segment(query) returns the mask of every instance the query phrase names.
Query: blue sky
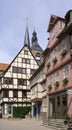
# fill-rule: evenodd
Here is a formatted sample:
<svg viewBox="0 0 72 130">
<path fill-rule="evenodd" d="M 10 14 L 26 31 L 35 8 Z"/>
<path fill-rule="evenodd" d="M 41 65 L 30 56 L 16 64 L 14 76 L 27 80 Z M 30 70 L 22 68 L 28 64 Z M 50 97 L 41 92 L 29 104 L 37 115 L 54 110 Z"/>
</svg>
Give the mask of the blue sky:
<svg viewBox="0 0 72 130">
<path fill-rule="evenodd" d="M 28 26 L 29 30 L 30 40 L 31 42 L 32 33 L 34 30 L 34 26 L 37 33 L 38 39 L 38 41 L 42 48 L 45 49 L 47 45 L 48 41 L 47 40 L 48 36 L 47 29 L 51 13 L 61 17 L 64 17 L 67 11 L 71 9 L 72 9 L 72 0 L 0 0 L 0 63 L 10 63 L 12 59 L 16 56 L 19 51 L 23 46 L 24 42 L 24 38 L 26 26 L 26 19 L 28 16 Z"/>
</svg>

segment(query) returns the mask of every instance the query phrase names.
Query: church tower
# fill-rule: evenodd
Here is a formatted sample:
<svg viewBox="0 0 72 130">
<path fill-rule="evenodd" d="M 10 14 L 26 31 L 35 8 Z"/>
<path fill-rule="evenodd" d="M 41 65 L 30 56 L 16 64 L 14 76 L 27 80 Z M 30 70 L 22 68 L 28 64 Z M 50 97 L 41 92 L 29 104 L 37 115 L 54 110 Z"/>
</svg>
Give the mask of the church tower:
<svg viewBox="0 0 72 130">
<path fill-rule="evenodd" d="M 31 50 L 32 52 L 37 61 L 39 65 L 43 62 L 43 59 L 42 54 L 43 50 L 40 46 L 38 42 L 37 34 L 35 30 L 34 30 L 32 34 L 31 45 L 32 43 Z"/>
<path fill-rule="evenodd" d="M 30 40 L 29 35 L 28 24 L 26 26 L 25 36 L 24 41 L 24 46 L 27 45 L 30 49 Z"/>
</svg>

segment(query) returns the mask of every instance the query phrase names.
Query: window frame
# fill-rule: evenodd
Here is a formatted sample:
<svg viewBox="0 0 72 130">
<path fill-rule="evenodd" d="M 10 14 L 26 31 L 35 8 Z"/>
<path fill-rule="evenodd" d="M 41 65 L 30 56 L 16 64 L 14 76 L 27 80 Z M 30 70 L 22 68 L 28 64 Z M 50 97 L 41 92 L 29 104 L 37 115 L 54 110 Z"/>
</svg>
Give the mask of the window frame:
<svg viewBox="0 0 72 130">
<path fill-rule="evenodd" d="M 64 78 L 69 78 L 69 65 L 66 65 L 63 70 L 63 74 Z"/>
<path fill-rule="evenodd" d="M 56 35 L 56 27 L 54 26 L 51 30 L 51 36 L 53 39 Z"/>
<path fill-rule="evenodd" d="M 67 39 L 63 39 L 61 44 L 61 48 L 62 50 L 66 50 L 67 52 Z"/>
<path fill-rule="evenodd" d="M 25 86 L 27 86 L 27 79 L 19 79 L 18 77 L 17 81 L 18 85 Z"/>
<path fill-rule="evenodd" d="M 24 54 L 27 55 L 28 55 L 28 50 L 24 50 Z"/>
<path fill-rule="evenodd" d="M 18 98 L 18 91 L 17 90 L 13 90 L 13 98 Z"/>
<path fill-rule="evenodd" d="M 56 71 L 55 74 L 55 81 L 60 81 L 60 71 Z"/>
<path fill-rule="evenodd" d="M 53 53 L 53 58 L 58 58 L 58 46 L 54 48 Z"/>
<path fill-rule="evenodd" d="M 3 83 L 6 84 L 12 85 L 13 83 L 13 78 L 4 77 L 3 79 Z"/>
<path fill-rule="evenodd" d="M 22 98 L 27 98 L 27 91 L 23 90 L 22 93 Z M 24 96 L 24 94 L 25 94 L 25 95 Z"/>
<path fill-rule="evenodd" d="M 9 90 L 5 90 L 7 89 L 3 90 L 3 96 L 4 98 L 8 98 L 9 96 Z"/>
</svg>

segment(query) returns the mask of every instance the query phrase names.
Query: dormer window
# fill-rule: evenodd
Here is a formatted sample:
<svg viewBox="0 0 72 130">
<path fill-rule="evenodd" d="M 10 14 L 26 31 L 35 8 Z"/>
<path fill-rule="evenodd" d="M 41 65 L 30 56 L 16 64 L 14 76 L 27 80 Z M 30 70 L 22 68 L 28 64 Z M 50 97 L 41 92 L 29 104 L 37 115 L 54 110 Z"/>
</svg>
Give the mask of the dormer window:
<svg viewBox="0 0 72 130">
<path fill-rule="evenodd" d="M 63 27 L 63 22 L 61 21 L 59 21 L 59 28 L 62 29 Z"/>
<path fill-rule="evenodd" d="M 27 55 L 28 55 L 28 51 L 26 50 L 24 50 L 24 54 Z"/>
<path fill-rule="evenodd" d="M 54 26 L 51 31 L 52 37 L 53 39 L 55 37 L 56 33 L 56 28 Z"/>
</svg>

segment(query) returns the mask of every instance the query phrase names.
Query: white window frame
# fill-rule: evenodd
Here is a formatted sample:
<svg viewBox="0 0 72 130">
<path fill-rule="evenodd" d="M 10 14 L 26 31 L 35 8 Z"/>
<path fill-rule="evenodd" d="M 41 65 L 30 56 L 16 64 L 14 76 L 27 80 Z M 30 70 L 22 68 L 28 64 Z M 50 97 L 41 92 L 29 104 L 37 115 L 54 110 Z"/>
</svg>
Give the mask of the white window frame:
<svg viewBox="0 0 72 130">
<path fill-rule="evenodd" d="M 60 73 L 61 72 L 57 71 L 55 73 L 55 81 L 60 81 Z"/>
<path fill-rule="evenodd" d="M 63 70 L 64 76 L 64 78 L 69 78 L 69 65 L 66 65 Z"/>
</svg>

